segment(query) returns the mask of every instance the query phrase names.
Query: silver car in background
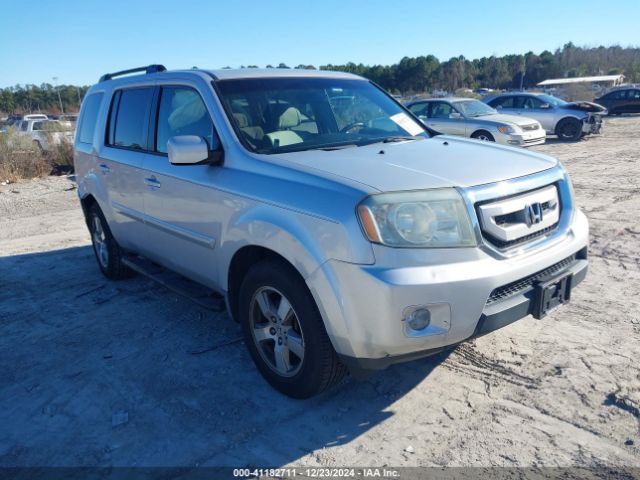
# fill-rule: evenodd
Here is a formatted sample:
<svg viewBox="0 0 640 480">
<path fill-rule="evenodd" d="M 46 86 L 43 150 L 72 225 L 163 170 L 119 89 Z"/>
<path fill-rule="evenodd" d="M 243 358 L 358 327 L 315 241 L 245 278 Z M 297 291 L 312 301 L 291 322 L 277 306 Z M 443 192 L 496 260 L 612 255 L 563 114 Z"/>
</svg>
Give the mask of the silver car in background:
<svg viewBox="0 0 640 480">
<path fill-rule="evenodd" d="M 407 105 L 410 111 L 420 119 L 428 127 L 440 133 L 463 136 L 481 140 L 497 142 L 504 145 L 517 146 L 527 146 L 545 143 L 546 134 L 539 122 L 533 119 L 520 116 L 502 114 L 478 100 L 467 98 L 446 98 L 444 99 L 432 99 L 413 102 Z"/>
<path fill-rule="evenodd" d="M 606 108 L 595 103 L 583 101 L 579 102 L 568 102 L 553 96 L 541 93 L 512 92 L 483 98 L 483 101 L 499 111 L 513 115 L 520 115 L 533 118 L 540 122 L 548 134 L 557 135 L 560 140 L 579 140 L 583 135 L 601 133 L 602 125 L 602 116 L 607 114 Z"/>
</svg>

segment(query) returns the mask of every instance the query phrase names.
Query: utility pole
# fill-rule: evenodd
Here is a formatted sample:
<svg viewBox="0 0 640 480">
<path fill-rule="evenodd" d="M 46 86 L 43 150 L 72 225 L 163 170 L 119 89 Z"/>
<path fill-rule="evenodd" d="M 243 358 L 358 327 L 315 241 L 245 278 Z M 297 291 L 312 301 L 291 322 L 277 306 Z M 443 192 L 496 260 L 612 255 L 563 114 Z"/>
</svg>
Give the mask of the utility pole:
<svg viewBox="0 0 640 480">
<path fill-rule="evenodd" d="M 64 114 L 64 111 L 62 102 L 59 89 L 57 86 L 58 77 L 52 77 L 52 78 L 54 82 L 54 86 L 56 90 L 58 95 L 59 103 L 61 114 Z"/>
</svg>

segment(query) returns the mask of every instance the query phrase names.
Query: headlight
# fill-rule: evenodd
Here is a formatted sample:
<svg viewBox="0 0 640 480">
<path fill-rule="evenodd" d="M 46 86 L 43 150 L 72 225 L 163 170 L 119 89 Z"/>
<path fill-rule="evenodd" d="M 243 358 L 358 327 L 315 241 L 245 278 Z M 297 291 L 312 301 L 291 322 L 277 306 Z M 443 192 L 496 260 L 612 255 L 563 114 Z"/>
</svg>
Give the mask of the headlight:
<svg viewBox="0 0 640 480">
<path fill-rule="evenodd" d="M 560 167 L 564 174 L 565 181 L 567 182 L 568 188 L 572 199 L 575 199 L 575 193 L 573 185 L 570 177 L 568 172 L 566 168 L 562 163 L 562 162 L 558 161 L 558 163 Z"/>
<path fill-rule="evenodd" d="M 516 133 L 516 129 L 515 128 L 511 126 L 506 125 L 504 126 L 498 127 L 498 131 L 501 133 L 506 134 L 511 134 Z"/>
<path fill-rule="evenodd" d="M 476 242 L 470 220 L 464 203 L 459 193 L 452 188 L 389 193 L 369 196 L 358 206 L 358 214 L 365 233 L 370 241 L 394 247 L 408 247 L 421 248 L 466 247 L 475 246 Z"/>
</svg>

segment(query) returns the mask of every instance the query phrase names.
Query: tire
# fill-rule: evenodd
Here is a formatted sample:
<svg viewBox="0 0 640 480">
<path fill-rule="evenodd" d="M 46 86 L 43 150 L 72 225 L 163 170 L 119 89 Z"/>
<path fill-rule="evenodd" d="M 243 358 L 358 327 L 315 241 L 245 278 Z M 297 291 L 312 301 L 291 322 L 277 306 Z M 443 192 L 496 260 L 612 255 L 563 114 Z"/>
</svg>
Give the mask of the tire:
<svg viewBox="0 0 640 480">
<path fill-rule="evenodd" d="M 569 117 L 564 119 L 560 120 L 556 126 L 556 134 L 560 140 L 569 141 L 576 141 L 580 139 L 582 135 L 582 122 L 574 118 Z"/>
<path fill-rule="evenodd" d="M 311 294 L 297 271 L 283 261 L 268 259 L 253 266 L 248 272 L 242 282 L 239 293 L 239 317 L 246 345 L 257 368 L 270 385 L 287 396 L 299 399 L 309 398 L 326 390 L 340 382 L 347 373 L 347 369 L 339 360 L 326 332 L 322 318 Z"/>
<path fill-rule="evenodd" d="M 495 142 L 495 139 L 492 134 L 484 130 L 480 130 L 475 132 L 471 135 L 471 138 L 483 141 Z"/>
<path fill-rule="evenodd" d="M 131 277 L 134 272 L 122 263 L 123 253 L 114 238 L 103 214 L 97 203 L 93 203 L 89 209 L 87 222 L 91 236 L 93 248 L 99 268 L 106 277 L 113 280 L 117 280 Z"/>
</svg>

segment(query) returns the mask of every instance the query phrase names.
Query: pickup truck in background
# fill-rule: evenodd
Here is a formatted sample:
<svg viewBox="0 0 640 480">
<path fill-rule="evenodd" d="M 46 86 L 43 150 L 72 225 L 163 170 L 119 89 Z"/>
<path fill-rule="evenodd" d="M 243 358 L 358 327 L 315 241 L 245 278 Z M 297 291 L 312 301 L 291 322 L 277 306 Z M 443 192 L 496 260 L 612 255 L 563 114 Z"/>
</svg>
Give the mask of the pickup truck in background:
<svg viewBox="0 0 640 480">
<path fill-rule="evenodd" d="M 33 144 L 43 152 L 48 152 L 52 146 L 59 145 L 64 142 L 73 144 L 75 137 L 75 130 L 72 123 L 55 120 L 41 119 L 30 119 L 21 121 L 20 124 L 15 126 L 19 135 L 31 137 Z"/>
</svg>

